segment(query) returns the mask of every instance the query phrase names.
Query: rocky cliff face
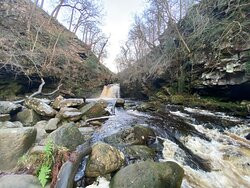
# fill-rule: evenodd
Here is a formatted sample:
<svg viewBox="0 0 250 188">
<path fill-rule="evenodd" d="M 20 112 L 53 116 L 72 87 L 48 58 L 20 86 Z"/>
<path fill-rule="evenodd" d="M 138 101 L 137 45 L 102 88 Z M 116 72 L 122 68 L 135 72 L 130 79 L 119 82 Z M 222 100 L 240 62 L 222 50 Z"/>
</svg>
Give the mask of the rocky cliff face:
<svg viewBox="0 0 250 188">
<path fill-rule="evenodd" d="M 105 78 L 109 78 L 112 74 L 108 69 L 99 63 L 97 57 L 73 34 L 55 20 L 50 18 L 49 14 L 38 8 L 32 12 L 33 5 L 30 1 L 24 0 L 2 0 L 0 4 L 0 87 L 1 91 L 0 96 L 1 99 L 13 99 L 36 90 L 41 82 L 40 77 L 43 77 L 46 83 L 44 89 L 48 91 L 54 90 L 62 82 L 61 94 L 76 96 L 89 96 L 101 91 Z"/>
<path fill-rule="evenodd" d="M 178 22 L 178 27 L 192 53 L 187 53 L 179 40 L 177 46 L 175 42 L 178 37 L 169 27 L 160 40 L 161 44 L 150 54 L 142 61 L 137 63 L 132 67 L 133 71 L 126 70 L 119 75 L 122 81 L 121 87 L 125 90 L 125 95 L 130 92 L 135 93 L 138 91 L 133 86 L 138 85 L 136 88 L 142 88 L 141 96 L 147 97 L 151 95 L 151 91 L 165 86 L 175 88 L 176 91 L 197 93 L 203 95 L 223 97 L 232 100 L 250 99 L 250 25 L 249 20 L 250 16 L 249 12 L 250 6 L 246 0 L 242 0 L 238 1 L 234 0 L 227 1 L 223 0 L 214 0 L 208 1 L 204 0 L 192 7 L 186 16 Z M 158 54 L 153 56 L 151 54 Z"/>
</svg>

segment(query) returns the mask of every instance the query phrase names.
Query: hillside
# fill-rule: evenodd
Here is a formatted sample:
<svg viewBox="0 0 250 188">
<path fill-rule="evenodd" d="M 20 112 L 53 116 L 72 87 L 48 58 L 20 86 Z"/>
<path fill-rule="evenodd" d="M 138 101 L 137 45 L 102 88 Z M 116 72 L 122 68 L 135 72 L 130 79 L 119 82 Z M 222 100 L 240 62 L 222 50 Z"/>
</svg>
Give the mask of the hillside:
<svg viewBox="0 0 250 188">
<path fill-rule="evenodd" d="M 177 24 L 178 28 L 191 52 L 189 54 L 185 49 L 173 28 L 169 27 L 165 31 L 160 40 L 160 44 L 155 48 L 146 56 L 119 74 L 123 95 L 133 97 L 148 98 L 163 87 L 167 88 L 173 92 L 182 93 L 197 93 L 200 95 L 224 98 L 224 100 L 249 100 L 250 94 L 250 35 L 250 16 L 249 12 L 250 6 L 247 0 L 242 0 L 238 1 L 234 0 L 230 1 L 224 0 L 202 0 L 201 2 L 193 6 L 188 12 Z"/>
<path fill-rule="evenodd" d="M 22 0 L 15 1 L 3 0 L 0 5 L 0 87 L 1 91 L 0 95 L 0 99 L 15 99 L 23 96 L 36 90 L 41 82 L 41 76 L 45 81 L 44 91 L 50 92 L 55 89 L 61 83 L 60 93 L 67 96 L 87 96 L 99 95 L 104 84 L 104 80 L 109 78 L 112 74 L 106 67 L 99 63 L 97 58 L 76 36 L 55 20 L 51 18 L 46 12 L 38 8 L 32 14 L 32 9 L 33 5 L 30 1 Z"/>
</svg>

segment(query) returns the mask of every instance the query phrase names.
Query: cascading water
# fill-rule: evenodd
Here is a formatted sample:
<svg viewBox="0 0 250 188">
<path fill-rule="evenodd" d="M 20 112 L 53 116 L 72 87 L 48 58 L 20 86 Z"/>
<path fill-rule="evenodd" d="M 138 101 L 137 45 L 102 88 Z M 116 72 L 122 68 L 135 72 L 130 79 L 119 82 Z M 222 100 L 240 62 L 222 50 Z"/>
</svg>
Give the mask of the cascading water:
<svg viewBox="0 0 250 188">
<path fill-rule="evenodd" d="M 101 94 L 100 98 L 120 98 L 120 84 L 112 84 L 104 86 L 103 90 Z"/>
</svg>

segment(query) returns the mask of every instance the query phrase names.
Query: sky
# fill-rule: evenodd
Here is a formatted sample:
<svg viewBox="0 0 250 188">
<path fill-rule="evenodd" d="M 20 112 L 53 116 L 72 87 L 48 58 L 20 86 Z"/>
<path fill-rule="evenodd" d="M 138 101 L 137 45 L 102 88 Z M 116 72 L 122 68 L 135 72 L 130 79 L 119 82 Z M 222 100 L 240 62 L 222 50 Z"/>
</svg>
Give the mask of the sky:
<svg viewBox="0 0 250 188">
<path fill-rule="evenodd" d="M 128 35 L 129 29 L 132 24 L 133 20 L 135 14 L 141 13 L 144 9 L 146 4 L 146 0 L 100 0 L 103 4 L 104 11 L 104 15 L 102 27 L 104 33 L 108 36 L 110 36 L 109 43 L 107 47 L 108 57 L 104 61 L 104 65 L 114 72 L 117 72 L 116 66 L 114 61 L 120 50 L 120 46 L 126 41 Z M 45 10 L 50 13 L 54 9 L 54 5 L 51 0 L 45 0 L 44 7 Z M 63 18 L 60 18 L 60 12 L 59 14 L 59 21 L 63 20 Z"/>
<path fill-rule="evenodd" d="M 120 46 L 126 41 L 130 26 L 132 24 L 134 15 L 138 13 L 142 12 L 145 7 L 145 0 L 102 0 L 104 5 L 104 11 L 106 15 L 104 19 L 104 25 L 102 26 L 103 32 L 107 34 L 109 36 L 110 34 L 109 46 L 107 46 L 108 56 L 104 61 L 104 63 L 111 71 L 116 72 L 117 72 L 116 66 L 114 62 L 114 61 L 120 50 Z"/>
</svg>

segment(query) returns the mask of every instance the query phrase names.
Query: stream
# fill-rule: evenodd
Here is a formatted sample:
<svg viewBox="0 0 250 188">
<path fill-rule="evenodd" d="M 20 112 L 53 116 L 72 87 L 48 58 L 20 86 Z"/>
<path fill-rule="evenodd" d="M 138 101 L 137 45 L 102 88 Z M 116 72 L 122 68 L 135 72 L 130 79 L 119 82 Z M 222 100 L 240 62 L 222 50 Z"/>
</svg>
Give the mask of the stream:
<svg viewBox="0 0 250 188">
<path fill-rule="evenodd" d="M 249 187 L 250 183 L 250 142 L 243 137 L 250 132 L 250 120 L 231 116 L 221 112 L 213 112 L 199 109 L 173 105 L 166 105 L 164 109 L 159 113 L 151 112 L 140 112 L 135 109 L 141 103 L 136 101 L 126 100 L 126 108 L 114 108 L 115 99 L 108 99 L 109 106 L 107 108 L 112 114 L 108 120 L 104 122 L 102 126 L 92 135 L 92 142 L 102 141 L 106 137 L 136 124 L 152 127 L 157 135 L 154 143 L 148 147 L 154 147 L 157 153 L 156 161 L 174 161 L 183 167 L 185 171 L 185 176 L 182 183 L 182 188 L 201 187 L 222 187 Z M 100 184 L 95 187 L 106 187 Z"/>
</svg>

